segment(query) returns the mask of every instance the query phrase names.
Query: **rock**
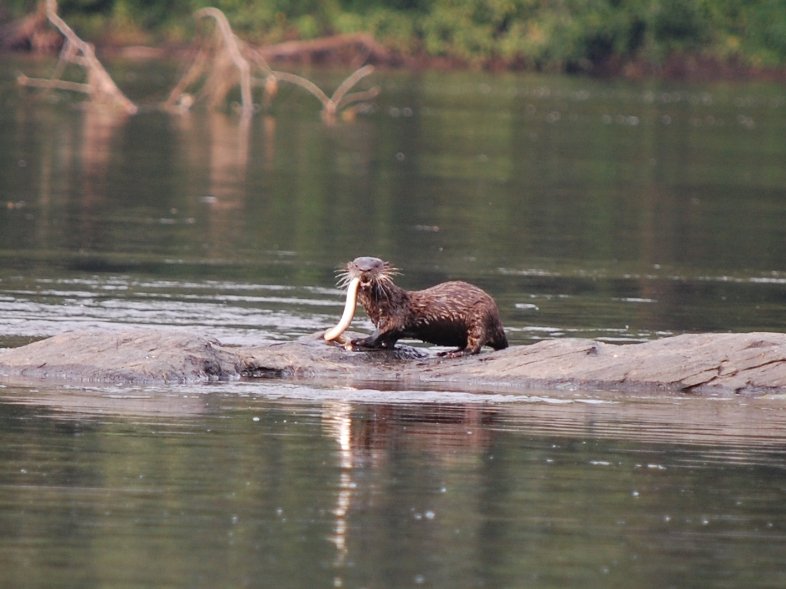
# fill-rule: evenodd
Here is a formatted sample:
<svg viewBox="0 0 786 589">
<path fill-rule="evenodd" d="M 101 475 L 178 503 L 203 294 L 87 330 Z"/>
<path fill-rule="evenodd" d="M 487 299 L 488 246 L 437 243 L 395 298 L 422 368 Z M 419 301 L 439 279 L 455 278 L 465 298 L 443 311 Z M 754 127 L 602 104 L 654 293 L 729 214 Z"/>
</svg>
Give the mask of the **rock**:
<svg viewBox="0 0 786 589">
<path fill-rule="evenodd" d="M 457 359 L 441 359 L 403 345 L 392 352 L 350 352 L 337 345 L 326 345 L 318 334 L 290 342 L 277 342 L 251 347 L 224 346 L 217 340 L 176 330 L 134 329 L 119 331 L 73 331 L 17 348 L 0 351 L 0 376 L 7 381 L 32 378 L 74 382 L 143 384 L 205 382 L 216 379 L 297 377 L 352 380 L 382 380 L 490 390 L 532 388 L 595 388 L 624 391 L 692 391 L 723 394 L 736 393 L 786 392 L 786 334 L 772 333 L 722 334 L 686 334 L 643 343 L 619 345 L 584 339 L 555 339 Z"/>
<path fill-rule="evenodd" d="M 559 386 L 592 387 L 622 390 L 656 390 L 718 392 L 741 392 L 786 391 L 786 333 L 749 333 L 745 334 L 687 334 L 636 344 L 617 345 L 582 339 L 558 339 L 542 341 L 532 345 L 516 347 L 480 357 L 462 360 L 458 378 L 479 380 L 485 374 L 493 375 L 494 380 L 517 385 L 554 387 Z M 443 364 L 426 370 L 430 377 L 438 381 L 450 381 L 455 378 L 453 370 Z"/>
<path fill-rule="evenodd" d="M 0 375 L 53 379 L 63 381 L 119 383 L 180 383 L 234 377 L 239 371 L 236 355 L 223 349 L 217 340 L 176 331 L 132 329 L 120 331 L 78 331 L 65 333 L 20 347 L 0 352 Z"/>
</svg>

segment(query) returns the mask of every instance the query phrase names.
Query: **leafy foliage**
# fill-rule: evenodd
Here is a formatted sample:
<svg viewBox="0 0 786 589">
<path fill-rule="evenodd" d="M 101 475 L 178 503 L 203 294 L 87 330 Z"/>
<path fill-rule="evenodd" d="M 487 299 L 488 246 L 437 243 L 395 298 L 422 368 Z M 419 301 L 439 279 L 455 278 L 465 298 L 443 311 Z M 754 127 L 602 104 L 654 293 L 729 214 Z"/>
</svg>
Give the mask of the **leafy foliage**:
<svg viewBox="0 0 786 589">
<path fill-rule="evenodd" d="M 95 23 L 98 17 L 115 28 L 132 27 L 154 34 L 184 38 L 192 26 L 189 17 L 194 10 L 212 5 L 224 11 L 235 30 L 249 40 L 269 43 L 294 38 L 311 38 L 332 33 L 369 31 L 388 46 L 407 54 L 449 58 L 477 65 L 499 62 L 552 70 L 591 70 L 606 63 L 639 60 L 657 63 L 676 53 L 696 54 L 723 59 L 734 59 L 750 65 L 783 66 L 786 62 L 786 0 L 559 0 L 234 0 L 60 0 L 61 12 L 73 22 Z M 9 0 L 5 12 L 16 16 L 34 8 L 32 0 Z"/>
</svg>

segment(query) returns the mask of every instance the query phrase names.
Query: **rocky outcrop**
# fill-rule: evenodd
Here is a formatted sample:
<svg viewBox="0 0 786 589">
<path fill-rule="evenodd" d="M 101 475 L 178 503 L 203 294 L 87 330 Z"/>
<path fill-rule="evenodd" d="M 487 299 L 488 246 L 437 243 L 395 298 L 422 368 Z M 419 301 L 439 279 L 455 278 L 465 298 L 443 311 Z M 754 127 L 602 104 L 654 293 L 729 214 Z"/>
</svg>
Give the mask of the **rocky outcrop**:
<svg viewBox="0 0 786 589">
<path fill-rule="evenodd" d="M 193 382 L 232 377 L 238 374 L 237 356 L 224 349 L 217 340 L 188 334 L 180 331 L 135 329 L 126 331 L 82 331 L 68 332 L 20 347 L 0 352 L 0 374 L 6 378 L 21 377 L 42 378 L 70 382 L 132 383 Z"/>
<path fill-rule="evenodd" d="M 786 334 L 772 333 L 722 334 L 686 334 L 643 343 L 619 345 L 584 339 L 555 339 L 457 359 L 442 359 L 403 345 L 394 352 L 349 352 L 338 346 L 325 344 L 319 334 L 291 342 L 277 342 L 251 347 L 223 346 L 218 340 L 175 330 L 134 329 L 119 331 L 79 331 L 67 333 L 17 348 L 0 351 L 0 377 L 7 381 L 35 378 L 71 382 L 143 384 L 204 382 L 218 379 L 291 377 L 354 380 L 379 380 L 462 389 L 506 390 L 528 388 L 595 388 L 624 391 L 691 391 L 722 394 L 737 393 L 786 392 Z"/>
</svg>

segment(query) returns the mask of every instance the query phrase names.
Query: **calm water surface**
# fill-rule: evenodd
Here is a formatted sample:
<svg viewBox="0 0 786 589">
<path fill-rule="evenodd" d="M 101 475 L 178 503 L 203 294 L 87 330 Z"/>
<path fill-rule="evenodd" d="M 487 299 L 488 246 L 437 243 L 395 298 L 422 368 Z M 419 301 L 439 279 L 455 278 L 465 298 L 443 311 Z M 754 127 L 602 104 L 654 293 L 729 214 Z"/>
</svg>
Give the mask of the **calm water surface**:
<svg viewBox="0 0 786 589">
<path fill-rule="evenodd" d="M 287 86 L 269 116 L 256 116 L 247 128 L 229 113 L 170 116 L 154 109 L 154 100 L 165 95 L 178 71 L 148 64 L 117 64 L 112 70 L 121 85 L 147 109 L 135 118 L 77 107 L 69 97 L 34 98 L 14 87 L 14 71 L 47 74 L 49 63 L 12 61 L 0 70 L 0 310 L 13 327 L 0 334 L 0 345 L 57 333 L 67 328 L 107 323 L 175 324 L 208 327 L 223 339 L 277 339 L 329 327 L 342 306 L 334 287 L 336 266 L 361 254 L 391 259 L 403 272 L 400 283 L 416 289 L 453 277 L 474 281 L 494 293 L 514 344 L 567 335 L 634 341 L 686 331 L 786 331 L 786 94 L 780 85 L 630 83 L 542 76 L 382 72 L 375 77 L 382 90 L 373 112 L 351 124 L 323 125 L 314 98 Z M 325 88 L 336 87 L 344 72 L 309 72 Z"/>
<path fill-rule="evenodd" d="M 237 383 L 213 387 L 119 390 L 0 389 L 0 561 L 6 586 L 77 587 L 268 587 L 346 586 L 351 587 L 782 587 L 786 579 L 783 555 L 786 548 L 786 410 L 781 399 L 615 398 L 591 393 L 534 396 L 323 388 L 316 385 Z"/>
<path fill-rule="evenodd" d="M 311 97 L 286 87 L 271 112 L 244 126 L 230 113 L 167 116 L 152 107 L 178 77 L 176 68 L 147 64 L 110 64 L 118 83 L 147 108 L 132 118 L 114 116 L 58 95 L 34 98 L 14 87 L 14 73 L 45 74 L 52 64 L 2 57 L 0 72 L 0 348 L 76 328 L 152 326 L 185 328 L 236 344 L 289 339 L 334 325 L 343 304 L 334 284 L 336 266 L 359 255 L 385 256 L 403 270 L 401 285 L 417 289 L 451 277 L 474 281 L 494 294 L 513 344 L 569 335 L 629 343 L 686 331 L 786 331 L 786 93 L 781 85 L 632 83 L 539 76 L 388 72 L 375 75 L 382 92 L 371 112 L 352 123 L 325 126 Z M 165 388 L 102 388 L 0 383 L 0 568 L 4 586 L 77 587 L 393 587 L 782 587 L 786 582 L 786 406 L 782 398 L 623 397 L 596 391 L 493 392 L 345 388 L 333 383 L 268 381 Z M 321 86 L 335 88 L 344 72 L 311 71 Z"/>
</svg>

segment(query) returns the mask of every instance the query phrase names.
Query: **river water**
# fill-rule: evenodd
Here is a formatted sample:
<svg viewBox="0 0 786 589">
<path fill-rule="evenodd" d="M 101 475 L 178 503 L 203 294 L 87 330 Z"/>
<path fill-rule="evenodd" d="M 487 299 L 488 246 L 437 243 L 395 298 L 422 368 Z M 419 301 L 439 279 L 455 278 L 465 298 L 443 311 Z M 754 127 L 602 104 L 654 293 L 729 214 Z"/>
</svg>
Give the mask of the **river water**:
<svg viewBox="0 0 786 589">
<path fill-rule="evenodd" d="M 43 75 L 53 64 L 3 57 L 0 72 L 0 347 L 16 346 L 70 329 L 145 326 L 185 329 L 241 344 L 290 339 L 334 325 L 343 305 L 334 277 L 338 265 L 359 255 L 380 255 L 401 268 L 400 284 L 417 289 L 447 279 L 471 280 L 495 295 L 512 344 L 569 336 L 628 343 L 689 331 L 786 331 L 786 93 L 779 84 L 628 82 L 528 75 L 428 72 L 380 72 L 371 79 L 382 89 L 370 112 L 351 122 L 322 123 L 316 101 L 297 88 L 284 88 L 270 111 L 243 125 L 233 113 L 169 115 L 154 108 L 180 73 L 176 66 L 116 62 L 109 71 L 143 110 L 131 118 L 81 106 L 74 97 L 33 95 L 15 88 L 14 74 Z M 625 397 L 596 390 L 523 391 L 399 390 L 385 382 L 350 388 L 327 382 L 266 381 L 168 387 L 67 387 L 44 383 L 0 384 L 0 568 L 4 586 L 77 587 L 420 587 L 782 587 L 786 582 L 786 405 L 783 398 L 701 398 L 667 395 Z M 324 88 L 335 88 L 346 72 L 306 71 Z"/>
</svg>

